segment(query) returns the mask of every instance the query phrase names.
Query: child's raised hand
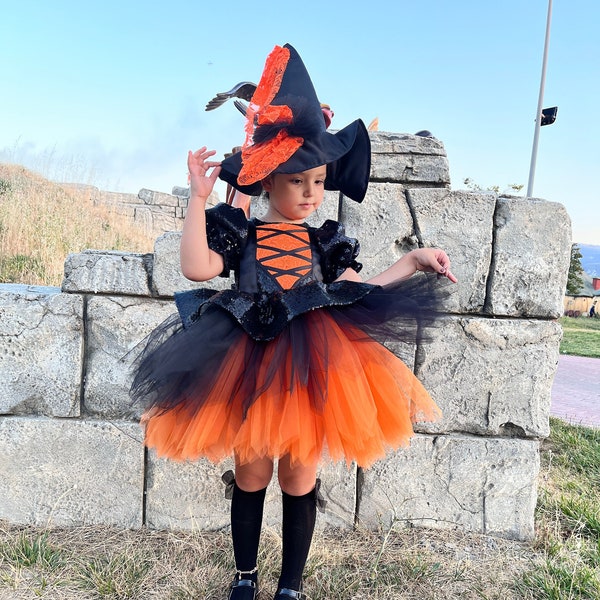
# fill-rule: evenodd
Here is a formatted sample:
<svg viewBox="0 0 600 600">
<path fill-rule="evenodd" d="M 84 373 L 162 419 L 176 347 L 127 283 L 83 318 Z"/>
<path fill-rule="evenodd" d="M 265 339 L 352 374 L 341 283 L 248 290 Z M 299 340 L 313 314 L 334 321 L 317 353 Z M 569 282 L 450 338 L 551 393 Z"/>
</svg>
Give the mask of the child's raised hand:
<svg viewBox="0 0 600 600">
<path fill-rule="evenodd" d="M 217 152 L 213 150 L 208 151 L 205 146 L 193 153 L 188 151 L 188 165 L 190 189 L 190 197 L 197 196 L 207 198 L 213 190 L 215 183 L 220 171 L 220 161 L 210 161 L 206 160 Z M 206 175 L 211 168 L 213 169 L 210 175 Z"/>
<path fill-rule="evenodd" d="M 438 248 L 420 248 L 411 252 L 415 261 L 416 269 L 420 271 L 438 273 L 438 275 L 446 277 L 455 284 L 458 280 L 450 270 L 450 259 L 444 251 Z"/>
</svg>

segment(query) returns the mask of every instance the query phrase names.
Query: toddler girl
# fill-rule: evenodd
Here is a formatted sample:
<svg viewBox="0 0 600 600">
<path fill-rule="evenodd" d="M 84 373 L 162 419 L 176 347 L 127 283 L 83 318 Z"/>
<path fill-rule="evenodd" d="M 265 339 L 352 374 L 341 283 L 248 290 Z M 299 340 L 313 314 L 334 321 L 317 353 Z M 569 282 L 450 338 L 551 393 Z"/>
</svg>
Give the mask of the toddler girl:
<svg viewBox="0 0 600 600">
<path fill-rule="evenodd" d="M 181 268 L 187 278 L 200 282 L 234 271 L 236 288 L 223 291 L 200 289 L 175 295 L 179 314 L 154 332 L 140 360 L 132 389 L 133 396 L 150 404 L 145 414 L 146 443 L 161 455 L 180 460 L 207 457 L 215 462 L 233 454 L 235 462 L 231 511 L 231 528 L 237 573 L 229 590 L 229 600 L 253 600 L 257 594 L 257 558 L 265 493 L 276 463 L 283 498 L 282 567 L 275 600 L 303 599 L 302 576 L 314 530 L 318 489 L 316 474 L 320 459 L 345 460 L 367 467 L 390 450 L 409 443 L 414 421 L 438 418 L 440 411 L 406 365 L 377 341 L 393 337 L 414 342 L 420 319 L 429 317 L 438 301 L 436 277 L 408 278 L 417 271 L 431 272 L 455 281 L 447 255 L 440 249 L 422 248 L 411 252 L 365 284 L 359 278 L 358 241 L 345 236 L 342 225 L 332 220 L 315 229 L 304 222 L 322 204 L 325 189 L 333 189 L 360 203 L 366 194 L 370 170 L 370 145 L 367 130 L 359 119 L 336 133 L 328 132 L 309 76 L 295 49 L 288 45 L 273 49 L 247 112 L 246 141 L 241 150 L 221 162 L 211 160 L 215 152 L 204 147 L 188 155 L 190 198 L 181 241 Z M 205 211 L 205 204 L 218 176 L 248 196 L 268 193 L 268 210 L 260 219 L 247 219 L 245 211 L 224 203 Z"/>
</svg>

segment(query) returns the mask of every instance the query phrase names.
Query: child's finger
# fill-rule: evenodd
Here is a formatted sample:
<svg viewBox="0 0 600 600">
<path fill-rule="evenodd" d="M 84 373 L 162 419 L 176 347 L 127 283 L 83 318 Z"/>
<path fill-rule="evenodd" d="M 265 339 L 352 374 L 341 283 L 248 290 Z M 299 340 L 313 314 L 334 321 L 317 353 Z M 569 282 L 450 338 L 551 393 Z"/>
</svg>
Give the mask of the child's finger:
<svg viewBox="0 0 600 600">
<path fill-rule="evenodd" d="M 447 275 L 448 279 L 454 283 L 457 283 L 458 281 L 458 280 L 454 274 L 449 271 L 448 270 Z"/>
<path fill-rule="evenodd" d="M 201 157 L 205 160 L 209 157 L 214 155 L 216 154 L 216 150 L 206 150 L 206 148 L 203 148 L 203 150 L 201 154 Z"/>
<path fill-rule="evenodd" d="M 215 182 L 221 170 L 220 162 L 213 170 L 210 175 L 209 177 L 212 182 Z"/>
</svg>

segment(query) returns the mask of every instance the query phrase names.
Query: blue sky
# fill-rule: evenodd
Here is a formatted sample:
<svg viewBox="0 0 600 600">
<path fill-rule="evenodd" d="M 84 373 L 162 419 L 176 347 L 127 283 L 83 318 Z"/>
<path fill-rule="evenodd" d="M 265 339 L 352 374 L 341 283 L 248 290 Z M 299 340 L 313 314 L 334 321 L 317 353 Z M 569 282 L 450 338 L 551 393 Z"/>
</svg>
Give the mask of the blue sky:
<svg viewBox="0 0 600 600">
<path fill-rule="evenodd" d="M 377 116 L 380 130 L 408 134 L 427 128 L 444 143 L 449 158 L 453 189 L 461 189 L 467 176 L 483 187 L 519 183 L 527 186 L 541 73 L 548 0 L 472 0 L 370 1 L 366 3 L 303 0 L 292 9 L 267 3 L 183 1 L 154 3 L 122 0 L 98 3 L 64 0 L 49 2 L 22 0 L 4 8 L 0 25 L 1 90 L 0 95 L 0 160 L 24 165 L 54 179 L 91 183 L 104 189 L 137 193 L 143 187 L 170 193 L 173 185 L 186 185 L 186 152 L 205 144 L 222 154 L 241 141 L 243 120 L 231 104 L 207 114 L 203 106 L 215 94 L 242 80 L 258 81 L 266 56 L 275 44 L 292 43 L 301 54 L 320 98 L 335 110 L 334 127 L 341 127 L 360 116 L 367 124 Z M 593 0 L 554 0 L 544 102 L 544 106 L 559 106 L 557 123 L 541 129 L 533 196 L 564 204 L 572 218 L 574 242 L 600 245 L 600 41 L 600 2 Z"/>
</svg>

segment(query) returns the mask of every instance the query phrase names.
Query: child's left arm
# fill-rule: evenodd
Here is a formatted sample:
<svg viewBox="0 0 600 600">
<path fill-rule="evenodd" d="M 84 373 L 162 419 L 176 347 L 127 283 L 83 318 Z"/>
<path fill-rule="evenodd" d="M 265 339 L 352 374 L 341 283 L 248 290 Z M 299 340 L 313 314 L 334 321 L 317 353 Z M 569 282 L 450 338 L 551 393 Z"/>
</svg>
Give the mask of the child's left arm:
<svg viewBox="0 0 600 600">
<path fill-rule="evenodd" d="M 433 272 L 446 277 L 455 284 L 458 280 L 450 270 L 450 261 L 447 255 L 443 250 L 436 248 L 419 248 L 408 253 L 397 261 L 387 269 L 381 273 L 367 280 L 367 283 L 378 285 L 385 285 L 411 277 L 416 271 Z M 337 280 L 346 280 L 361 281 L 360 277 L 353 269 L 347 269 Z"/>
</svg>

